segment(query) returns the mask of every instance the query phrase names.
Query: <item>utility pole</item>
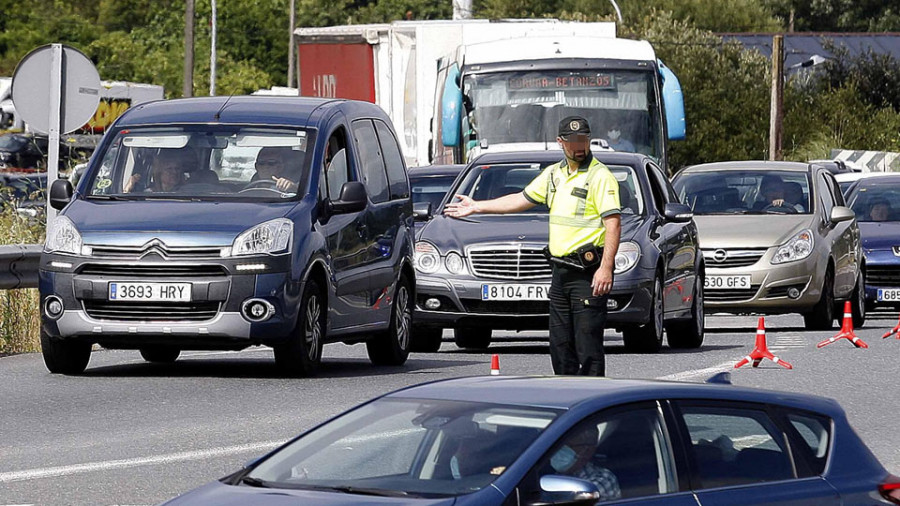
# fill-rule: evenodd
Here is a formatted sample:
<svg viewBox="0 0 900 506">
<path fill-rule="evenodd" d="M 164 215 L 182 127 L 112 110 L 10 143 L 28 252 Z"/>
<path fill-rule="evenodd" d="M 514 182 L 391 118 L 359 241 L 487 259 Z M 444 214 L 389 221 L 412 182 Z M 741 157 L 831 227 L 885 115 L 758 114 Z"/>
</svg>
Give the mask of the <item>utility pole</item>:
<svg viewBox="0 0 900 506">
<path fill-rule="evenodd" d="M 217 5 L 216 0 L 211 0 L 211 39 L 210 62 L 210 96 L 216 96 L 216 73 L 217 69 L 216 64 L 217 23 Z"/>
<path fill-rule="evenodd" d="M 184 72 L 183 87 L 183 97 L 191 97 L 193 84 L 194 44 L 194 0 L 186 0 L 185 23 L 185 28 L 184 32 L 185 40 Z"/>
<path fill-rule="evenodd" d="M 294 79 L 295 59 L 295 49 L 293 37 L 294 27 L 295 29 L 295 0 L 290 0 L 289 25 L 289 43 L 287 87 L 295 87 Z"/>
<path fill-rule="evenodd" d="M 775 35 L 773 38 L 772 53 L 772 78 L 771 97 L 770 120 L 770 133 L 769 160 L 783 160 L 782 146 L 783 132 L 783 88 L 784 78 L 783 79 L 784 68 L 783 35 Z"/>
</svg>

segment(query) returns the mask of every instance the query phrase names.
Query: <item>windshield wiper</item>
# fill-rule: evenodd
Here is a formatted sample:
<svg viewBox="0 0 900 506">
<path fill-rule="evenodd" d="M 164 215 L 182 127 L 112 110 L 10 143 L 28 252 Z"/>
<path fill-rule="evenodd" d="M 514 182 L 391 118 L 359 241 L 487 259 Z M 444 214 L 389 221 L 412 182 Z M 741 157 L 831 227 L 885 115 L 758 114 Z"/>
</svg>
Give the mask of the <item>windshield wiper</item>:
<svg viewBox="0 0 900 506">
<path fill-rule="evenodd" d="M 365 495 L 389 497 L 405 497 L 410 495 L 407 492 L 398 490 L 391 490 L 359 487 L 347 486 L 336 486 L 332 487 L 320 487 L 323 489 L 338 491 L 351 494 Z"/>
<path fill-rule="evenodd" d="M 263 488 L 270 488 L 268 484 L 264 480 L 254 477 L 246 476 L 241 479 L 242 483 L 249 486 Z"/>
</svg>

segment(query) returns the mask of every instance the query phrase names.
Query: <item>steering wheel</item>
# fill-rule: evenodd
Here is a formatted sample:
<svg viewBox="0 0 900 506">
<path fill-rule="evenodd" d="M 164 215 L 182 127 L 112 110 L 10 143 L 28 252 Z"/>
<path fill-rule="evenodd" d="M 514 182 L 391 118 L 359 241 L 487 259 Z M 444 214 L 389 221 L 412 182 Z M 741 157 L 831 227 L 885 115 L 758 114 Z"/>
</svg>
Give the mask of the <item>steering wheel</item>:
<svg viewBox="0 0 900 506">
<path fill-rule="evenodd" d="M 249 183 L 241 190 L 237 193 L 242 193 L 247 191 L 260 190 L 266 190 L 281 193 L 285 193 L 277 188 L 276 181 L 272 180 L 265 180 L 261 180 L 253 181 Z"/>
<path fill-rule="evenodd" d="M 761 210 L 768 212 L 767 211 L 771 210 L 784 211 L 785 214 L 796 214 L 797 210 L 791 206 L 785 205 L 774 205 L 770 204 L 766 206 Z"/>
</svg>

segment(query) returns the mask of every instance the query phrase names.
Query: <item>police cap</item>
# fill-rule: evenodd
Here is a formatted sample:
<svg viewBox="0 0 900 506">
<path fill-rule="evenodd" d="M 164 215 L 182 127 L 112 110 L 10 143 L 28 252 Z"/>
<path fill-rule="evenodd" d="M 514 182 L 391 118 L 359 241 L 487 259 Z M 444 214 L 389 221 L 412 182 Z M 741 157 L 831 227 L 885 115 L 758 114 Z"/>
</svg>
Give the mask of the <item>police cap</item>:
<svg viewBox="0 0 900 506">
<path fill-rule="evenodd" d="M 590 135 L 591 132 L 590 127 L 586 119 L 580 116 L 568 116 L 561 121 L 559 125 L 558 136 L 564 138 L 573 134 Z"/>
</svg>

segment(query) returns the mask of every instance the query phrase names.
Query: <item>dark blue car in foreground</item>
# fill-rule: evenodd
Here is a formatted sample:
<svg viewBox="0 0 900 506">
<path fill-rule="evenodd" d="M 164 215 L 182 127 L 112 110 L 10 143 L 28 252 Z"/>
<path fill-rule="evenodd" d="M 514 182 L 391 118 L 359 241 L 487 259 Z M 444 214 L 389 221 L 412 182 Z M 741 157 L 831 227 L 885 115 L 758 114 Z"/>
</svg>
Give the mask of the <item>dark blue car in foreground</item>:
<svg viewBox="0 0 900 506">
<path fill-rule="evenodd" d="M 44 360 L 50 372 L 76 374 L 87 367 L 93 343 L 109 348 L 138 349 L 149 362 L 172 362 L 187 349 L 239 349 L 260 344 L 274 347 L 275 362 L 286 375 L 313 375 L 328 342 L 366 343 L 369 357 L 374 364 L 400 365 L 408 358 L 412 299 L 414 291 L 412 203 L 405 164 L 388 116 L 375 105 L 362 102 L 284 97 L 213 97 L 145 103 L 127 110 L 107 132 L 75 193 L 67 180 L 56 181 L 50 191 L 50 204 L 63 211 L 50 225 L 40 266 L 41 338 Z"/>
<path fill-rule="evenodd" d="M 865 302 L 868 309 L 888 308 L 895 309 L 900 307 L 900 174 L 892 175 L 881 174 L 877 177 L 863 178 L 854 183 L 847 191 L 846 199 L 850 208 L 854 211 L 859 226 L 865 260 Z"/>
<path fill-rule="evenodd" d="M 807 395 L 758 390 L 723 384 L 700 384 L 573 377 L 473 377 L 433 382 L 400 390 L 371 400 L 307 432 L 237 472 L 167 502 L 165 506 L 288 505 L 469 505 L 489 506 L 623 504 L 671 506 L 738 505 L 821 505 L 900 504 L 900 479 L 887 472 L 851 428 L 841 407 L 833 400 Z"/>
</svg>

